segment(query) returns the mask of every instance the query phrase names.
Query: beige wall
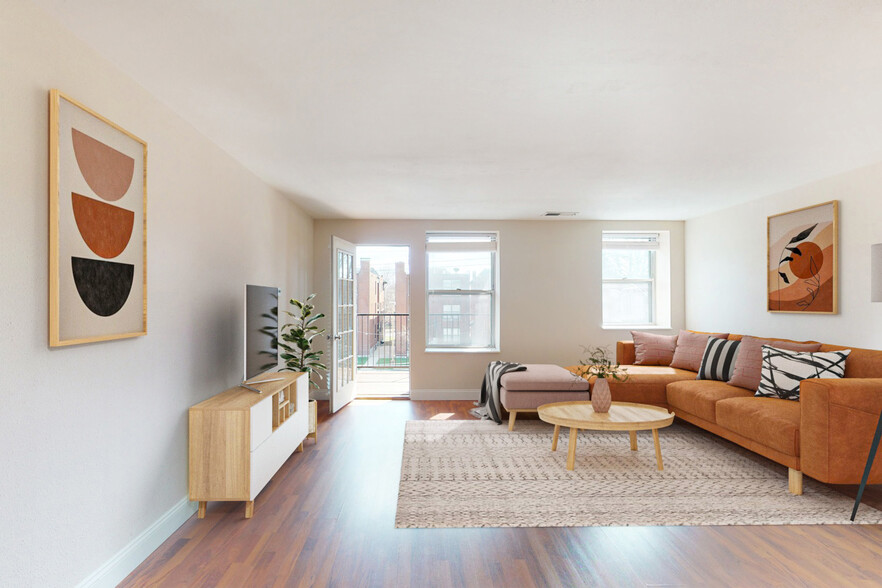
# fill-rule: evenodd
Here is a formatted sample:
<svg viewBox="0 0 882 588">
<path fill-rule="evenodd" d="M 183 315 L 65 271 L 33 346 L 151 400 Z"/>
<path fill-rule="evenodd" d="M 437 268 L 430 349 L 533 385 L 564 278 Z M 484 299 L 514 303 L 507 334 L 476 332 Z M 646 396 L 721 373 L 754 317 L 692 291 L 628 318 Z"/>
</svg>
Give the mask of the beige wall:
<svg viewBox="0 0 882 588">
<path fill-rule="evenodd" d="M 812 339 L 829 343 L 882 349 L 882 304 L 870 303 L 870 245 L 882 242 L 882 162 L 776 194 L 686 222 L 687 254 L 687 325 L 693 329 L 799 339 Z M 836 199 L 840 200 L 839 303 L 839 315 L 816 315 L 766 312 L 766 224 L 768 216 Z"/>
<path fill-rule="evenodd" d="M 672 275 L 672 329 L 683 327 L 684 227 L 682 222 L 530 221 L 365 221 L 315 220 L 315 284 L 318 304 L 326 307 L 330 298 L 330 245 L 332 236 L 338 236 L 357 245 L 410 245 L 412 357 L 411 385 L 415 398 L 475 397 L 488 361 L 500 360 L 536 363 L 574 364 L 581 358 L 581 345 L 613 345 L 619 338 L 631 338 L 627 331 L 602 330 L 600 288 L 601 232 L 605 229 L 658 229 L 671 231 Z M 442 353 L 425 351 L 425 234 L 426 230 L 498 230 L 500 234 L 500 353 Z"/>
<path fill-rule="evenodd" d="M 302 296 L 311 291 L 313 220 L 245 169 L 32 4 L 16 0 L 4 0 L 0 22 L 0 276 L 0 397 L 0 443 L 5 448 L 0 479 L 0 584 L 7 586 L 73 586 L 98 571 L 94 585 L 114 585 L 194 510 L 187 500 L 187 407 L 241 380 L 243 289 L 245 282 L 281 286 L 284 296 Z M 148 335 L 139 338 L 49 350 L 47 344 L 48 90 L 56 87 L 146 140 L 148 144 Z"/>
</svg>

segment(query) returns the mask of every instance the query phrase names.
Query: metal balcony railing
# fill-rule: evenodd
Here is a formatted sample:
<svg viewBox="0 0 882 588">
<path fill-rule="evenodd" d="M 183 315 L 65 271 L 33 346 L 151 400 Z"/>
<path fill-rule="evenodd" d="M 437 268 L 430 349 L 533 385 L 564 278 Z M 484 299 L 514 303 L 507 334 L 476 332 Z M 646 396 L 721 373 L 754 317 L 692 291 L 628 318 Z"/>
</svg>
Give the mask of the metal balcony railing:
<svg viewBox="0 0 882 588">
<path fill-rule="evenodd" d="M 360 313 L 356 315 L 357 325 L 357 347 L 358 369 L 375 368 L 410 368 L 410 352 L 409 314 L 393 313 Z"/>
</svg>

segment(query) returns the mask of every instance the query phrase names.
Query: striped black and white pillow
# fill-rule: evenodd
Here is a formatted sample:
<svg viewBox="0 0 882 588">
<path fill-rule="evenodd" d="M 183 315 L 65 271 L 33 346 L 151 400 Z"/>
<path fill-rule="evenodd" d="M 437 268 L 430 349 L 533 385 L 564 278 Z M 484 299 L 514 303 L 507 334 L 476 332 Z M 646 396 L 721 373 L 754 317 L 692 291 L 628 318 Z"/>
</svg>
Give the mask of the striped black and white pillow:
<svg viewBox="0 0 882 588">
<path fill-rule="evenodd" d="M 731 378 L 740 342 L 731 340 L 709 337 L 696 379 L 727 381 Z"/>
<path fill-rule="evenodd" d="M 763 345 L 762 350 L 762 359 L 761 381 L 755 396 L 779 398 L 798 401 L 801 380 L 812 378 L 826 378 L 831 379 L 844 377 L 846 359 L 852 350 L 825 352 L 794 352 Z"/>
</svg>

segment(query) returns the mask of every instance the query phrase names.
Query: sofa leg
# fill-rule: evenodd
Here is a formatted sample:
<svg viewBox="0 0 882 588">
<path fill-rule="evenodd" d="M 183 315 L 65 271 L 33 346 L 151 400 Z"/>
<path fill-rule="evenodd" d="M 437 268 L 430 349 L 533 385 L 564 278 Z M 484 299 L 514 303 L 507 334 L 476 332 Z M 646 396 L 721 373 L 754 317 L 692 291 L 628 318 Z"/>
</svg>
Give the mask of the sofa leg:
<svg viewBox="0 0 882 588">
<path fill-rule="evenodd" d="M 508 427 L 509 431 L 512 431 L 514 427 L 516 419 L 517 411 L 513 410 L 510 411 L 509 423 Z"/>
<path fill-rule="evenodd" d="M 789 490 L 791 494 L 798 495 L 803 495 L 803 472 L 788 467 L 789 473 Z"/>
</svg>

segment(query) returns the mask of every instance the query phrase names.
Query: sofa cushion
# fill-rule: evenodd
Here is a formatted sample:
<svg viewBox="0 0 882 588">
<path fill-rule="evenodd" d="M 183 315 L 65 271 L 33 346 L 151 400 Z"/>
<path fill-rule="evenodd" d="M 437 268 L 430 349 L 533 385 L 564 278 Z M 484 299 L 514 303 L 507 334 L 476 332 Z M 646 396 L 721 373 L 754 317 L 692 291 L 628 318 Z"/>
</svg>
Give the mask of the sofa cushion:
<svg viewBox="0 0 882 588">
<path fill-rule="evenodd" d="M 655 365 L 668 366 L 672 361 L 677 342 L 677 335 L 669 336 L 646 332 L 635 331 L 631 331 L 634 344 L 635 355 L 635 359 L 634 363 L 638 365 Z"/>
<path fill-rule="evenodd" d="M 817 343 L 796 343 L 788 341 L 765 339 L 748 336 L 744 336 L 741 340 L 741 345 L 735 361 L 732 375 L 728 382 L 731 386 L 738 386 L 749 390 L 756 391 L 760 383 L 762 362 L 762 345 L 768 345 L 778 348 L 793 351 L 802 351 L 809 352 L 818 351 L 821 345 Z"/>
<path fill-rule="evenodd" d="M 508 411 L 520 409 L 535 409 L 544 404 L 569 401 L 587 401 L 590 399 L 588 391 L 561 391 L 539 390 L 532 391 L 518 390 L 509 390 L 504 387 L 500 389 L 500 398 L 502 406 Z"/>
<path fill-rule="evenodd" d="M 727 339 L 727 334 L 697 333 L 689 331 L 681 330 L 678 336 L 676 349 L 670 365 L 676 368 L 688 370 L 696 372 L 699 370 L 702 358 L 709 338 L 714 337 L 722 339 Z"/>
<path fill-rule="evenodd" d="M 625 365 L 629 379 L 622 382 L 608 380 L 613 401 L 630 402 L 650 404 L 667 407 L 666 387 L 669 383 L 686 380 L 695 380 L 695 372 L 664 366 Z M 588 380 L 593 383 L 595 379 L 592 375 Z M 579 369 L 575 367 L 567 369 Z"/>
<path fill-rule="evenodd" d="M 741 345 L 740 341 L 713 338 L 709 338 L 706 347 L 696 379 L 705 380 L 715 380 L 725 382 L 729 380 Z"/>
<path fill-rule="evenodd" d="M 716 404 L 716 423 L 742 436 L 787 455 L 799 456 L 800 403 L 776 398 L 741 397 L 721 400 Z"/>
<path fill-rule="evenodd" d="M 505 373 L 500 379 L 501 386 L 509 390 L 520 390 L 533 391 L 550 390 L 573 391 L 587 391 L 589 387 L 589 382 L 561 366 L 546 364 L 524 364 L 527 369 L 523 371 Z"/>
<path fill-rule="evenodd" d="M 877 378 L 882 377 L 882 350 L 876 350 L 855 348 L 851 348 L 835 345 L 822 344 L 820 348 L 820 352 L 850 350 L 845 373 L 845 378 Z"/>
<path fill-rule="evenodd" d="M 735 397 L 753 397 L 752 392 L 729 385 L 724 382 L 709 380 L 693 380 L 672 383 L 667 386 L 667 399 L 669 406 L 675 409 L 681 409 L 691 414 L 710 422 L 716 422 L 716 410 L 715 406 L 718 401 Z"/>
<path fill-rule="evenodd" d="M 763 345 L 763 360 L 760 383 L 755 396 L 774 397 L 790 400 L 799 400 L 800 381 L 811 378 L 843 378 L 845 371 L 845 366 L 850 350 L 811 353 L 799 352 L 792 352 Z"/>
</svg>

